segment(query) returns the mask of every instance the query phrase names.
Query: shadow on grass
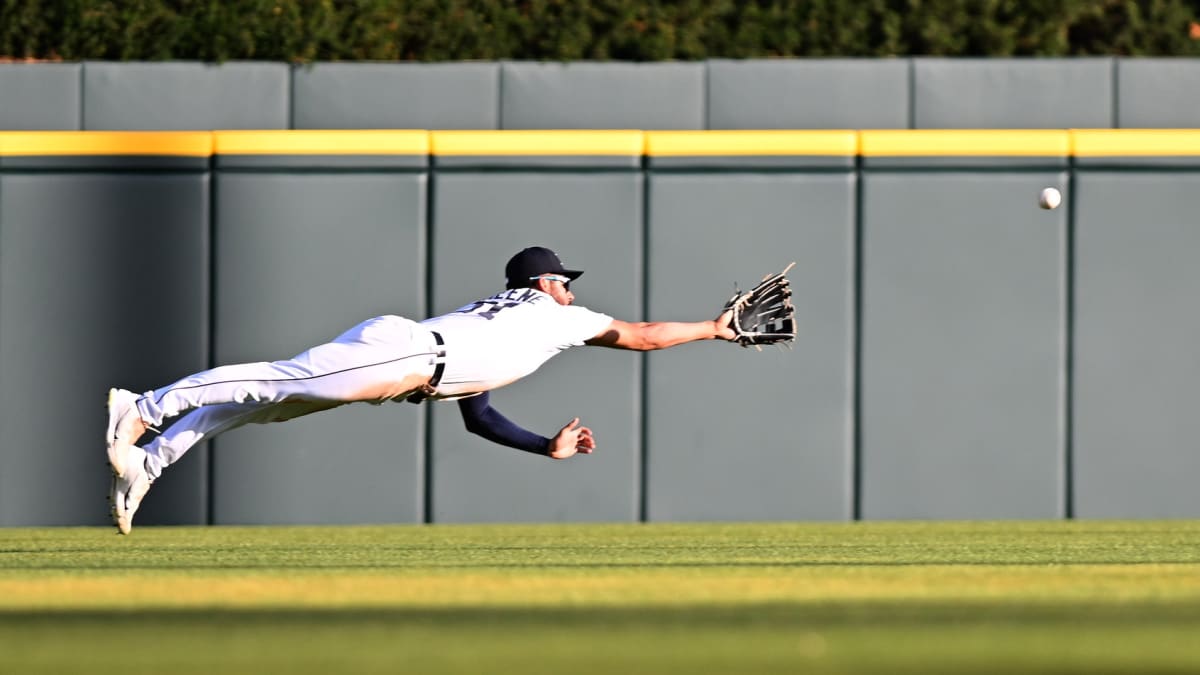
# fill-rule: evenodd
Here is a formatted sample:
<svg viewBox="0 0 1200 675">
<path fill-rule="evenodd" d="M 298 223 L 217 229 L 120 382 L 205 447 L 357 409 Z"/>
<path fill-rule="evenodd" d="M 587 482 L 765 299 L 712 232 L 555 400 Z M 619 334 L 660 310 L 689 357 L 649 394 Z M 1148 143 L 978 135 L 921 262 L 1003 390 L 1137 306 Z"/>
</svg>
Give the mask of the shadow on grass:
<svg viewBox="0 0 1200 675">
<path fill-rule="evenodd" d="M 302 561 L 292 563 L 276 560 L 257 562 L 246 561 L 193 563 L 170 561 L 159 563 L 98 562 L 86 567 L 76 563 L 48 563 L 5 560 L 4 554 L 30 553 L 30 551 L 0 551 L 0 569 L 9 570 L 66 571 L 145 571 L 166 569 L 181 571 L 282 569 L 323 571 L 338 570 L 387 570 L 430 569 L 451 570 L 496 569 L 597 570 L 620 569 L 640 570 L 659 569 L 718 569 L 727 568 L 750 569 L 794 569 L 836 567 L 853 568 L 893 568 L 953 566 L 962 567 L 1043 567 L 1050 565 L 1061 567 L 1115 565 L 1135 567 L 1150 565 L 1194 565 L 1196 559 L 1115 560 L 1111 559 L 1079 560 L 997 560 L 927 559 L 907 561 L 786 560 L 764 561 L 719 561 L 591 562 L 520 562 L 508 563 L 491 561 L 442 563 L 427 561 L 386 563 L 375 561 L 359 563 L 348 561 L 325 563 Z"/>
<path fill-rule="evenodd" d="M 581 628 L 612 626 L 653 629 L 676 627 L 772 628 L 805 630 L 844 627 L 910 628 L 955 625 L 1071 626 L 1086 627 L 1156 626 L 1169 629 L 1194 628 L 1200 632 L 1200 603 L 1144 602 L 1131 603 L 1067 602 L 1036 604 L 973 602 L 924 602 L 907 600 L 891 602 L 785 603 L 617 607 L 504 607 L 482 606 L 446 607 L 247 608 L 125 609 L 103 610 L 90 609 L 0 610 L 0 627 L 44 624 L 58 626 L 102 622 L 110 628 L 148 623 L 160 626 L 201 623 L 237 625 L 270 624 L 291 625 L 340 624 L 440 625 L 448 627 L 493 626 L 529 627 L 545 626 Z"/>
</svg>

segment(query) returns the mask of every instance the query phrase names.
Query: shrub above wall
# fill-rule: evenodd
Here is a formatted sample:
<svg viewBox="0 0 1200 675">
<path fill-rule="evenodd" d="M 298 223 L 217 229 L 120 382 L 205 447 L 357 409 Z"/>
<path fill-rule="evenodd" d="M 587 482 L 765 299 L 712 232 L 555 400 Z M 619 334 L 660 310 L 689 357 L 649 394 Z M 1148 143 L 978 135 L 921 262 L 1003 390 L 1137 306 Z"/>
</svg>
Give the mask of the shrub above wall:
<svg viewBox="0 0 1200 675">
<path fill-rule="evenodd" d="M 697 60 L 711 58 L 938 56 L 1200 56 L 1200 0 L 1140 0 L 1101 2 L 1090 0 L 1013 0 L 1009 2 L 966 3 L 959 0 L 839 2 L 828 0 L 679 0 L 650 3 L 640 0 L 579 0 L 575 2 L 484 0 L 372 0 L 287 3 L 270 0 L 234 0 L 224 3 L 158 0 L 118 3 L 107 0 L 35 0 L 0 5 L 0 57 L 19 59 L 110 60 L 266 60 L 299 62 L 345 60 L 429 61 L 488 60 Z"/>
</svg>

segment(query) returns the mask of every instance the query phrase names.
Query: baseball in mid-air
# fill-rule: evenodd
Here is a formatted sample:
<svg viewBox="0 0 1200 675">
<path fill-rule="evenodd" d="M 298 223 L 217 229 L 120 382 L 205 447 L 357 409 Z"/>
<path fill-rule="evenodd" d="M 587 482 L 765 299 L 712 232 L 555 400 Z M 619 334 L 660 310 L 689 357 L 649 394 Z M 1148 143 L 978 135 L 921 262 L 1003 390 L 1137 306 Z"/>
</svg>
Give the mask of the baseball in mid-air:
<svg viewBox="0 0 1200 675">
<path fill-rule="evenodd" d="M 1060 205 L 1062 200 L 1061 192 L 1053 187 L 1047 187 L 1042 190 L 1039 196 L 1039 204 L 1042 209 L 1054 209 Z"/>
</svg>

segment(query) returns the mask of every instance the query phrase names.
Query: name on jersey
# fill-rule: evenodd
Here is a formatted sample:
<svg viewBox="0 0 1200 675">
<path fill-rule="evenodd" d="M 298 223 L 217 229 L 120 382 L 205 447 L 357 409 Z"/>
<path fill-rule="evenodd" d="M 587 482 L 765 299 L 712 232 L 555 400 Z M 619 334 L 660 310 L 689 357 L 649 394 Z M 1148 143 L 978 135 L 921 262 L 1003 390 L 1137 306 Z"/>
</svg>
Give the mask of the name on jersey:
<svg viewBox="0 0 1200 675">
<path fill-rule="evenodd" d="M 456 311 L 458 313 L 476 315 L 488 320 L 493 319 L 500 311 L 526 303 L 534 303 L 546 300 L 551 297 L 537 290 L 528 288 L 520 288 L 507 290 L 483 300 L 477 301 Z"/>
</svg>

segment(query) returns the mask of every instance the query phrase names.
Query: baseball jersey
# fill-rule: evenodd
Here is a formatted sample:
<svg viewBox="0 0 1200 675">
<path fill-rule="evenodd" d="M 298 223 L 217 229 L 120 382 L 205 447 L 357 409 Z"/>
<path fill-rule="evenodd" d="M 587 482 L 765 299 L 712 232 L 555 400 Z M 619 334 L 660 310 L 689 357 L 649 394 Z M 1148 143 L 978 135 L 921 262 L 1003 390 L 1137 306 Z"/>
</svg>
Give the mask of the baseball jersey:
<svg viewBox="0 0 1200 675">
<path fill-rule="evenodd" d="M 531 373 L 555 355 L 573 346 L 580 346 L 611 324 L 613 317 L 578 306 L 561 305 L 550 295 L 536 289 L 520 288 L 505 291 L 464 306 L 450 313 L 424 320 L 422 326 L 440 333 L 446 346 L 445 369 L 433 399 L 447 398 L 494 389 L 515 381 Z"/>
</svg>

